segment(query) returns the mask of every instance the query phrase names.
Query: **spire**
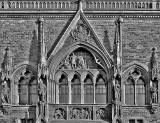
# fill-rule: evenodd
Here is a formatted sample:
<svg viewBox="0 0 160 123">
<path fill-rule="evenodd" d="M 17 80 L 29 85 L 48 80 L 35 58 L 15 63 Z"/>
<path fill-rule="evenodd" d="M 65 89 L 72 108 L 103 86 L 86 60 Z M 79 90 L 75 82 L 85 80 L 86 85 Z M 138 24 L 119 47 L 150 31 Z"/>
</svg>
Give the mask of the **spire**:
<svg viewBox="0 0 160 123">
<path fill-rule="evenodd" d="M 38 68 L 39 70 L 39 74 L 44 75 L 46 75 L 46 45 L 44 39 L 44 26 L 43 28 L 44 24 L 44 19 L 42 18 L 37 18 L 39 19 L 35 22 L 38 24 L 38 40 L 40 43 L 40 59 Z"/>
<path fill-rule="evenodd" d="M 122 55 L 122 49 L 121 34 L 121 24 L 123 21 L 123 20 L 120 16 L 117 20 L 116 18 L 115 25 L 116 25 L 115 32 L 115 37 L 113 51 L 113 55 L 114 65 L 117 70 L 118 73 L 120 73 L 121 69 L 122 59 L 121 61 Z"/>
<path fill-rule="evenodd" d="M 156 49 L 154 48 L 152 48 L 152 52 L 150 60 L 150 76 L 151 80 L 157 79 L 158 77 L 158 65 L 156 59 Z"/>
</svg>

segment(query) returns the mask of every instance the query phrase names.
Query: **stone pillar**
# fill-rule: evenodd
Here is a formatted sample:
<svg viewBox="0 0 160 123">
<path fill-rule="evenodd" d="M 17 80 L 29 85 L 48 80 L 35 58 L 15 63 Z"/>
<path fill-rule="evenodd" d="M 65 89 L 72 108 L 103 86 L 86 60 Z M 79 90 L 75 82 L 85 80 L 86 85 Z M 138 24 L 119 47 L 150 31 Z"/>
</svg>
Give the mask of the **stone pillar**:
<svg viewBox="0 0 160 123">
<path fill-rule="evenodd" d="M 68 99 L 68 103 L 71 104 L 72 102 L 72 98 L 71 94 L 72 96 L 71 87 L 72 82 L 71 81 L 73 77 L 74 76 L 68 76 L 68 85 L 69 91 L 68 89 L 69 93 L 68 91 L 69 96 Z"/>
</svg>

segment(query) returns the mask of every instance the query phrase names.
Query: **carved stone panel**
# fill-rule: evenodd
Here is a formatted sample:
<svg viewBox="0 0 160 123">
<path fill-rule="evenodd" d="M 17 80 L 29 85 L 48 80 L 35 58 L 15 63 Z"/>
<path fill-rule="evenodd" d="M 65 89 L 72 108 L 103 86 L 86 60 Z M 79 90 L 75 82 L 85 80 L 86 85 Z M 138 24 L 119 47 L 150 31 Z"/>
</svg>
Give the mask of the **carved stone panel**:
<svg viewBox="0 0 160 123">
<path fill-rule="evenodd" d="M 66 119 L 66 114 L 67 116 L 66 111 L 66 109 L 62 107 L 56 107 L 58 108 L 54 108 L 53 119 L 64 120 Z"/>
<path fill-rule="evenodd" d="M 92 117 L 93 109 L 90 107 L 72 107 L 68 110 L 70 110 L 70 114 L 69 115 L 70 119 L 90 119 L 91 121 Z"/>
</svg>

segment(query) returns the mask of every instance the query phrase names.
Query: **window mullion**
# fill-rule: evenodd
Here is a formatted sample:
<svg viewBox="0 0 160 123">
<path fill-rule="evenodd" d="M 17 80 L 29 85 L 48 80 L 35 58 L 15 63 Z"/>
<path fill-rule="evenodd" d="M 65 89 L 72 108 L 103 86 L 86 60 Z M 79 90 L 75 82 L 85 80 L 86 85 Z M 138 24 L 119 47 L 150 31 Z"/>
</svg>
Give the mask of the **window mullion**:
<svg viewBox="0 0 160 123">
<path fill-rule="evenodd" d="M 68 90 L 69 88 L 68 92 L 69 90 L 68 94 L 69 98 L 68 96 L 68 103 L 71 104 L 72 102 L 71 103 L 72 99 L 72 98 L 71 94 L 72 96 L 71 88 L 71 81 L 68 81 Z"/>
<path fill-rule="evenodd" d="M 84 104 L 84 81 L 82 81 L 81 84 L 81 104 Z"/>
<path fill-rule="evenodd" d="M 134 83 L 134 104 L 137 105 L 136 94 L 136 89 L 137 91 L 136 86 L 136 80 Z"/>
</svg>

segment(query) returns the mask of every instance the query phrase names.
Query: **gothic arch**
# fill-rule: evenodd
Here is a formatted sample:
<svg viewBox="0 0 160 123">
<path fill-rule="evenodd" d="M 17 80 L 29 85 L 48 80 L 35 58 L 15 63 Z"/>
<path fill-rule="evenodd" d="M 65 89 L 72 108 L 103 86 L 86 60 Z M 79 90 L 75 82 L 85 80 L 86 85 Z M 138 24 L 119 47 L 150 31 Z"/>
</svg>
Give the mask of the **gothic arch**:
<svg viewBox="0 0 160 123">
<path fill-rule="evenodd" d="M 144 105 L 149 104 L 150 98 L 150 93 L 149 88 L 150 84 L 148 70 L 139 64 L 135 64 L 135 63 L 129 66 L 128 67 L 123 73 L 122 76 L 122 99 L 124 102 L 122 103 L 126 104 L 126 102 L 127 100 L 131 100 L 132 99 L 126 99 L 129 97 L 131 97 L 131 95 L 130 96 L 127 97 L 127 94 L 130 94 L 134 93 L 135 96 L 132 95 L 134 98 L 134 101 L 133 100 L 132 101 L 128 101 L 127 103 L 130 104 L 132 102 L 135 102 L 134 103 L 130 105 L 137 105 L 137 103 L 141 104 L 139 105 Z M 140 95 L 140 94 L 137 93 L 142 92 L 143 92 L 144 97 L 143 95 L 142 97 L 144 102 L 145 99 L 145 102 L 141 103 L 140 101 L 140 103 L 138 102 L 139 100 L 135 98 L 139 98 L 141 98 L 137 96 Z M 127 82 L 132 81 L 132 84 L 131 84 Z M 141 91 L 136 90 L 139 89 L 140 89 L 141 87 Z M 131 91 L 132 89 L 133 91 L 132 93 Z M 136 88 L 138 89 L 135 89 Z M 149 96 L 146 96 L 147 95 Z"/>
<path fill-rule="evenodd" d="M 124 72 L 122 74 L 122 83 L 124 79 L 125 80 L 126 80 L 130 71 L 135 68 L 139 69 L 141 71 L 142 75 L 142 76 L 146 77 L 144 78 L 146 82 L 149 82 L 149 75 L 148 77 L 149 73 L 148 75 L 148 70 L 146 66 L 145 65 L 141 66 L 143 65 L 139 63 L 140 64 L 134 63 L 130 65 L 129 64 L 126 70 L 124 70 Z"/>
<path fill-rule="evenodd" d="M 57 71 L 59 63 L 68 55 L 72 53 L 74 51 L 79 48 L 83 48 L 87 50 L 94 56 L 96 55 L 99 56 L 101 62 L 102 61 L 104 65 L 104 67 L 103 65 L 105 71 L 107 74 L 108 75 L 109 75 L 112 62 L 111 58 L 106 54 L 103 53 L 101 49 L 97 48 L 97 47 L 86 42 L 78 42 L 74 44 L 65 48 L 64 48 L 55 54 L 55 56 L 50 56 L 50 58 L 48 58 L 49 74 L 49 75 L 52 74 L 51 76 L 54 77 L 51 79 L 54 79 L 55 72 Z M 109 78 L 109 76 L 106 77 Z M 97 61 L 98 63 L 98 58 Z"/>
<path fill-rule="evenodd" d="M 18 94 L 19 96 L 18 87 L 19 81 L 23 75 L 24 72 L 25 74 L 25 71 L 30 71 L 32 75 L 33 75 L 35 80 L 36 80 L 37 76 L 37 72 L 35 68 L 31 65 L 27 64 L 22 64 L 16 67 L 11 76 L 12 80 L 10 81 L 12 81 L 11 86 L 11 94 L 12 92 L 11 99 L 11 103 L 14 104 L 18 104 L 19 102 L 19 98 Z M 31 84 L 30 82 L 29 84 Z"/>
</svg>

